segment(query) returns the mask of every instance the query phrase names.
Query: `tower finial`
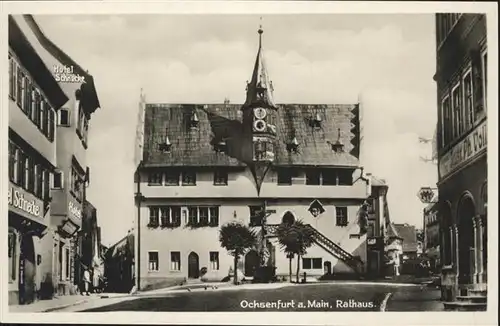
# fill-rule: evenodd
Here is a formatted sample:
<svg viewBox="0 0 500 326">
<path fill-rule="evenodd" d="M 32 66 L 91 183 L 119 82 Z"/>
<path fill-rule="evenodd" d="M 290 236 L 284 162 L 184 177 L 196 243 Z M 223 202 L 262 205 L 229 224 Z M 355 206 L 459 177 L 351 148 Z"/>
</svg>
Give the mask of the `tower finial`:
<svg viewBox="0 0 500 326">
<path fill-rule="evenodd" d="M 263 47 L 262 46 L 262 36 L 263 32 L 262 23 L 262 17 L 260 17 L 260 22 L 258 31 L 259 37 L 259 48 Z"/>
</svg>

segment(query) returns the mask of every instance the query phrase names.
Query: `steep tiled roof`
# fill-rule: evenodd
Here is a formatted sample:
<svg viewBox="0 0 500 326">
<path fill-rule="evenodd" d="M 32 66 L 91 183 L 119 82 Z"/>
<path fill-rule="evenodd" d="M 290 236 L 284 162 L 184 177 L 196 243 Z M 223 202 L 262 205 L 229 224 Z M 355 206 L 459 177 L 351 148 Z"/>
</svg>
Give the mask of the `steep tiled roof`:
<svg viewBox="0 0 500 326">
<path fill-rule="evenodd" d="M 374 176 L 371 176 L 372 184 L 374 186 L 387 186 L 387 184 L 385 180 L 383 179 L 378 178 Z"/>
<path fill-rule="evenodd" d="M 246 133 L 243 125 L 240 104 L 146 104 L 144 132 L 144 147 L 143 166 L 149 167 L 176 166 L 244 166 L 252 160 L 251 149 L 251 135 Z M 357 104 L 327 105 L 283 104 L 278 106 L 277 138 L 275 145 L 275 165 L 292 165 L 344 166 L 355 167 L 359 165 L 359 110 Z M 337 154 L 330 145 L 338 140 L 338 130 L 340 130 L 340 140 L 344 145 L 344 152 Z M 299 144 L 298 153 L 287 152 L 287 145 L 295 136 Z M 317 114 L 322 118 L 321 128 L 317 129 L 311 128 L 309 120 Z M 223 139 L 227 145 L 227 153 L 219 153 L 214 150 L 214 145 Z M 172 146 L 168 153 L 161 151 L 159 146 L 167 137 Z M 200 123 L 197 128 L 192 128 L 189 123 L 194 111 Z"/>
<path fill-rule="evenodd" d="M 273 89 L 265 63 L 262 47 L 262 35 L 263 31 L 261 27 L 258 32 L 259 32 L 259 47 L 253 71 L 251 79 L 247 86 L 247 95 L 245 103 L 245 106 L 248 106 L 252 104 L 259 103 L 264 106 L 268 106 L 273 107 L 275 106 L 273 95 Z M 259 97 L 259 91 L 262 94 Z"/>
<path fill-rule="evenodd" d="M 394 224 L 394 228 L 395 228 L 398 234 L 403 240 L 403 252 L 416 252 L 418 247 L 417 240 L 417 234 L 415 226 L 410 225 L 406 224 Z"/>
</svg>

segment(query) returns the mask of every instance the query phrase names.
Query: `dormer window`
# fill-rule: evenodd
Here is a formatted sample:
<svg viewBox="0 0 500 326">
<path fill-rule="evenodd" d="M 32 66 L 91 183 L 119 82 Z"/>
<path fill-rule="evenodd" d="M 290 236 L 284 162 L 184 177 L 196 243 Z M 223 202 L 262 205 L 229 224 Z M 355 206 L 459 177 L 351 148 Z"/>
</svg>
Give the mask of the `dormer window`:
<svg viewBox="0 0 500 326">
<path fill-rule="evenodd" d="M 214 150 L 218 153 L 222 153 L 226 152 L 227 148 L 227 144 L 224 139 L 214 144 Z"/>
<path fill-rule="evenodd" d="M 340 141 L 340 137 L 341 131 L 340 133 L 340 128 L 338 128 L 338 137 L 336 142 L 334 143 L 330 143 L 331 146 L 333 151 L 337 153 L 340 153 L 344 151 L 344 144 Z"/>
<path fill-rule="evenodd" d="M 171 143 L 168 136 L 165 136 L 163 140 L 159 143 L 158 149 L 163 152 L 166 153 L 170 153 L 172 144 Z"/>
<path fill-rule="evenodd" d="M 199 119 L 195 111 L 194 113 L 194 110 L 191 116 L 190 123 L 191 128 L 194 129 L 198 128 L 199 124 Z"/>
<path fill-rule="evenodd" d="M 298 153 L 298 148 L 299 144 L 297 139 L 294 137 L 291 142 L 287 144 L 287 148 L 288 152 L 294 153 Z"/>
<path fill-rule="evenodd" d="M 321 128 L 322 118 L 320 114 L 318 113 L 313 117 L 311 118 L 310 123 L 311 127 L 316 128 Z"/>
</svg>

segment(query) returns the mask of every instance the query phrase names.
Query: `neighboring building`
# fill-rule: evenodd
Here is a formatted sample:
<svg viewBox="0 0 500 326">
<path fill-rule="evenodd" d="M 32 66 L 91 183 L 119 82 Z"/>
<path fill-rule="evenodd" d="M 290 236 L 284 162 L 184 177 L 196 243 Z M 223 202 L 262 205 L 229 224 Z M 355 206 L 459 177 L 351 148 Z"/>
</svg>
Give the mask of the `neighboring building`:
<svg viewBox="0 0 500 326">
<path fill-rule="evenodd" d="M 368 212 L 367 239 L 367 246 L 368 250 L 367 255 L 367 276 L 371 278 L 379 278 L 385 276 L 385 243 L 386 229 L 387 225 L 390 221 L 387 198 L 388 186 L 385 181 L 377 178 L 367 173 L 367 177 L 371 179 L 371 194 L 367 201 L 369 205 Z"/>
<path fill-rule="evenodd" d="M 365 274 L 367 270 L 367 221 L 362 204 L 372 194 L 371 179 L 364 177 L 359 160 L 360 148 L 360 104 L 311 105 L 307 104 L 276 104 L 273 97 L 273 87 L 264 64 L 261 42 L 262 30 L 259 30 L 259 48 L 251 80 L 247 85 L 245 104 L 149 104 L 141 93 L 136 153 L 137 170 L 135 177 L 136 196 L 137 274 L 139 289 L 162 286 L 190 279 L 223 280 L 233 264 L 233 259 L 220 244 L 218 239 L 220 226 L 231 221 L 239 221 L 260 231 L 262 221 L 256 217 L 263 206 L 274 212 L 267 218 L 266 227 L 269 245 L 266 249 L 269 264 L 276 266 L 278 275 L 288 275 L 288 260 L 273 237 L 275 227 L 284 220 L 301 220 L 314 230 L 316 243 L 298 263 L 301 271 L 316 277 L 329 272 L 338 273 Z M 242 258 L 238 269 L 250 279 L 259 263 L 259 249 L 255 247 Z M 380 228 L 378 223 L 370 222 L 375 230 L 370 236 L 376 252 Z M 378 256 L 370 254 L 373 260 L 378 261 Z"/>
<path fill-rule="evenodd" d="M 425 207 L 423 211 L 424 219 L 423 223 L 424 227 L 424 244 L 423 249 L 425 257 L 429 258 L 429 263 L 431 271 L 436 272 L 439 270 L 440 264 L 440 258 L 439 251 L 440 253 L 439 225 L 439 221 L 438 217 L 439 211 L 439 206 L 437 201 L 436 203 L 432 203 Z"/>
<path fill-rule="evenodd" d="M 437 84 L 438 119 L 439 203 L 439 214 L 441 238 L 440 254 L 442 263 L 442 298 L 447 301 L 455 301 L 459 295 L 467 295 L 468 291 L 486 291 L 487 277 L 487 103 L 487 45 L 486 14 L 461 14 L 436 14 L 437 70 L 434 78 Z"/>
<path fill-rule="evenodd" d="M 50 162 L 55 168 L 34 164 L 28 159 L 26 176 L 32 174 L 39 184 L 38 169 L 47 169 L 42 180 L 50 180 L 50 189 L 46 190 L 46 210 L 50 205 L 50 219 L 44 220 L 49 223 L 50 236 L 44 237 L 40 246 L 40 269 L 44 271 L 36 274 L 36 283 L 42 297 L 51 297 L 54 292 L 61 294 L 74 293 L 74 256 L 76 252 L 76 234 L 81 227 L 82 211 L 82 204 L 85 198 L 85 189 L 89 181 L 89 169 L 85 158 L 88 145 L 88 131 L 90 115 L 99 107 L 99 103 L 92 78 L 89 74 L 45 36 L 31 15 L 15 15 L 9 17 L 13 30 L 18 29 L 24 35 L 12 37 L 24 38 L 30 49 L 21 51 L 38 53 L 37 65 L 30 63 L 24 66 L 47 71 L 47 76 L 36 79 L 32 87 L 31 82 L 33 78 L 20 74 L 14 84 L 21 87 L 24 100 L 15 100 L 20 103 L 31 101 L 24 110 L 33 122 L 31 126 L 25 125 L 19 127 L 28 131 L 34 127 L 40 129 L 45 138 L 50 141 Z M 28 139 L 27 143 L 33 146 L 43 146 L 43 137 L 39 139 Z M 48 93 L 43 87 L 55 89 Z M 53 103 L 49 102 L 51 97 L 57 96 Z M 54 108 L 58 108 L 56 116 Z"/>
<path fill-rule="evenodd" d="M 418 251 L 417 232 L 416 227 L 412 225 L 406 224 L 408 223 L 400 224 L 395 223 L 393 224 L 398 236 L 403 240 L 402 245 L 403 263 L 405 260 L 416 259 L 418 256 Z"/>
<path fill-rule="evenodd" d="M 135 240 L 134 229 L 130 230 L 126 236 L 108 249 L 104 256 L 104 275 L 107 282 L 107 286 L 106 291 L 108 292 L 127 293 L 131 291 L 135 284 L 134 251 L 134 238 Z"/>
<path fill-rule="evenodd" d="M 27 35 L 31 31 L 16 21 L 13 17 L 9 15 L 9 49 L 8 53 L 9 61 L 9 135 L 8 157 L 9 161 L 8 216 L 8 304 L 25 304 L 33 302 L 40 293 L 42 280 L 49 273 L 52 259 L 51 253 L 44 250 L 46 242 L 51 240 L 51 235 L 47 233 L 50 223 L 50 192 L 52 175 L 56 169 L 56 134 L 55 121 L 56 113 L 68 99 L 41 57 L 42 48 L 31 41 Z"/>
<path fill-rule="evenodd" d="M 101 243 L 101 229 L 98 225 L 97 220 L 97 210 L 88 200 L 84 201 L 83 210 L 82 228 L 78 233 L 78 245 L 79 251 L 74 259 L 78 267 L 74 269 L 74 274 L 75 283 L 78 287 L 82 285 L 84 267 L 88 268 L 93 281 L 92 284 L 94 288 L 100 284 L 98 280 L 104 276 L 104 265 L 102 248 Z"/>
</svg>

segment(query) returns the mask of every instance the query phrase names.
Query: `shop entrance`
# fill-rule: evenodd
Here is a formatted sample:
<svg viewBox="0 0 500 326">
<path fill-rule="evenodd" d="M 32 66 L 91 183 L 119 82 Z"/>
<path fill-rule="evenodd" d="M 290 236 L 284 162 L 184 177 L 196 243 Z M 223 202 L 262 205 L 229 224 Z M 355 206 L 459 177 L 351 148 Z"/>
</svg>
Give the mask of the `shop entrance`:
<svg viewBox="0 0 500 326">
<path fill-rule="evenodd" d="M 19 304 L 27 304 L 32 303 L 35 299 L 35 293 L 36 295 L 35 286 L 36 266 L 35 253 L 33 239 L 32 235 L 23 235 L 20 240 L 19 272 Z"/>
<path fill-rule="evenodd" d="M 474 234 L 473 219 L 475 215 L 475 206 L 471 196 L 464 196 L 459 203 L 458 210 L 458 243 L 459 257 L 458 261 L 459 269 L 459 274 L 458 278 L 459 284 L 473 284 L 473 278 L 475 261 L 474 252 L 475 248 L 474 241 Z"/>
</svg>

